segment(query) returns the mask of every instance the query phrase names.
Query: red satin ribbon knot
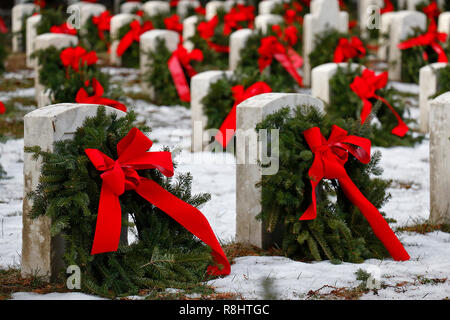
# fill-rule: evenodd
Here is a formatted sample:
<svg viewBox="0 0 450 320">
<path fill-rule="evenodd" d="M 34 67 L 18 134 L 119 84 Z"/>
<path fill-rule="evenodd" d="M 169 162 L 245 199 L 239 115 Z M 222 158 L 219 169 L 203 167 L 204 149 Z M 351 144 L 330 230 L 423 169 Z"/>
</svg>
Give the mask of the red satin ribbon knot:
<svg viewBox="0 0 450 320">
<path fill-rule="evenodd" d="M 93 23 L 97 26 L 99 38 L 104 41 L 105 39 L 105 35 L 103 34 L 107 31 L 110 31 L 110 25 L 112 17 L 112 16 L 109 11 L 105 11 L 100 14 L 101 15 L 95 16 L 93 16 L 92 19 Z"/>
<path fill-rule="evenodd" d="M 50 29 L 50 33 L 56 33 L 73 35 L 77 35 L 77 30 L 69 25 L 67 22 L 64 23 L 58 26 L 52 26 Z"/>
<path fill-rule="evenodd" d="M 107 252 L 116 251 L 119 244 L 122 216 L 119 198 L 126 190 L 133 190 L 152 204 L 167 214 L 198 238 L 211 247 L 213 256 L 217 264 L 223 265 L 222 270 L 217 266 L 208 266 L 208 273 L 214 275 L 226 275 L 230 273 L 230 265 L 224 253 L 207 220 L 199 210 L 176 197 L 152 180 L 139 176 L 136 170 L 151 169 L 157 169 L 168 178 L 174 175 L 173 166 L 170 152 L 147 152 L 153 144 L 138 128 L 134 128 L 117 144 L 118 160 L 113 160 L 97 149 L 85 149 L 85 153 L 97 170 L 104 171 L 101 175 L 102 185 L 94 240 L 91 255 Z"/>
<path fill-rule="evenodd" d="M 433 20 L 439 17 L 440 13 L 441 13 L 438 6 L 436 1 L 432 1 L 429 5 L 423 8 L 423 11 L 428 18 L 428 19 Z"/>
<path fill-rule="evenodd" d="M 229 46 L 225 46 L 216 44 L 212 42 L 211 38 L 215 35 L 215 30 L 217 26 L 219 23 L 219 19 L 217 15 L 208 21 L 203 21 L 198 24 L 197 28 L 198 34 L 199 32 L 200 37 L 204 39 L 210 48 L 216 52 L 221 53 L 229 53 Z"/>
<path fill-rule="evenodd" d="M 75 100 L 77 103 L 81 103 L 96 104 L 109 106 L 125 112 L 127 112 L 126 106 L 119 102 L 114 100 L 102 97 L 104 93 L 104 89 L 100 83 L 96 78 L 93 78 L 92 81 L 86 81 L 84 86 L 88 87 L 91 86 L 94 95 L 90 96 L 84 88 L 80 88 L 76 96 Z"/>
<path fill-rule="evenodd" d="M 253 30 L 253 22 L 255 17 L 254 12 L 255 9 L 254 6 L 246 6 L 242 4 L 238 4 L 234 7 L 224 16 L 224 25 L 223 34 L 228 35 L 235 30 L 243 28 L 242 24 L 248 24 L 245 26 Z"/>
<path fill-rule="evenodd" d="M 268 93 L 273 92 L 269 85 L 264 82 L 260 81 L 255 83 L 246 89 L 241 85 L 234 86 L 232 89 L 233 96 L 235 101 L 233 106 L 231 110 L 222 124 L 215 138 L 225 149 L 226 147 L 233 136 L 236 130 L 236 118 L 237 106 L 243 101 L 259 94 Z"/>
<path fill-rule="evenodd" d="M 431 20 L 428 31 L 424 34 L 414 38 L 410 39 L 398 44 L 398 48 L 402 50 L 420 46 L 420 47 L 429 46 L 438 54 L 438 62 L 444 63 L 448 63 L 448 59 L 446 54 L 443 48 L 439 42 L 446 42 L 447 38 L 447 33 L 442 33 L 437 31 L 437 26 L 435 21 Z M 425 51 L 423 57 L 425 61 L 428 61 L 428 56 Z"/>
<path fill-rule="evenodd" d="M 371 143 L 368 139 L 356 136 L 348 135 L 347 131 L 337 126 L 333 126 L 328 141 L 321 133 L 320 128 L 316 127 L 310 129 L 303 132 L 305 138 L 311 150 L 314 154 L 314 161 L 308 173 L 310 178 L 312 189 L 312 203 L 301 217 L 300 220 L 311 220 L 317 217 L 316 188 L 322 179 L 337 179 L 339 184 L 346 196 L 361 212 L 367 220 L 376 235 L 384 245 L 394 259 L 401 261 L 408 260 L 410 257 L 379 211 L 363 195 L 350 178 L 347 173 L 344 166 L 348 159 L 349 152 L 360 161 L 365 164 L 370 163 L 370 151 Z"/>
<path fill-rule="evenodd" d="M 274 58 L 278 61 L 289 74 L 295 79 L 297 83 L 301 88 L 303 85 L 303 79 L 298 73 L 297 69 L 301 67 L 303 60 L 291 47 L 286 48 L 278 41 L 277 37 L 273 36 L 269 36 L 262 39 L 260 47 L 258 49 L 259 56 L 258 63 L 260 71 L 261 72 L 271 64 Z"/>
<path fill-rule="evenodd" d="M 364 57 L 366 54 L 366 50 L 361 40 L 357 36 L 353 36 L 350 40 L 346 38 L 341 38 L 339 41 L 334 53 L 334 63 L 346 62 L 349 60 L 357 57 L 360 58 Z"/>
<path fill-rule="evenodd" d="M 144 33 L 153 29 L 153 25 L 152 25 L 151 21 L 147 21 L 142 24 L 137 20 L 134 20 L 134 21 L 130 23 L 130 31 L 126 33 L 120 41 L 116 52 L 119 57 L 121 57 L 125 52 L 133 43 L 134 42 L 139 42 L 140 40 L 140 36 Z"/>
<path fill-rule="evenodd" d="M 168 61 L 168 68 L 170 72 L 179 97 L 182 102 L 190 102 L 190 90 L 188 82 L 184 71 L 184 69 L 190 78 L 196 74 L 196 72 L 190 64 L 191 60 L 198 61 L 203 61 L 203 54 L 201 50 L 195 49 L 189 52 L 182 46 L 184 45 L 179 44 L 178 47 L 172 54 Z"/>
<path fill-rule="evenodd" d="M 60 57 L 62 64 L 66 67 L 70 66 L 73 70 L 78 72 L 80 67 L 84 65 L 90 66 L 97 63 L 98 59 L 95 51 L 91 51 L 89 52 L 85 49 L 79 46 L 75 47 L 69 47 L 65 49 L 61 52 Z"/>
<path fill-rule="evenodd" d="M 387 85 L 388 79 L 388 74 L 386 71 L 376 76 L 375 72 L 368 69 L 365 69 L 360 76 L 355 77 L 354 81 L 350 84 L 350 88 L 358 95 L 363 102 L 363 107 L 360 115 L 362 124 L 365 122 L 372 110 L 372 102 L 368 99 L 374 98 L 382 101 L 389 108 L 396 118 L 398 123 L 396 127 L 392 129 L 391 133 L 396 135 L 402 137 L 407 133 L 409 129 L 400 116 L 386 99 L 376 94 L 376 90 L 382 89 Z"/>
</svg>

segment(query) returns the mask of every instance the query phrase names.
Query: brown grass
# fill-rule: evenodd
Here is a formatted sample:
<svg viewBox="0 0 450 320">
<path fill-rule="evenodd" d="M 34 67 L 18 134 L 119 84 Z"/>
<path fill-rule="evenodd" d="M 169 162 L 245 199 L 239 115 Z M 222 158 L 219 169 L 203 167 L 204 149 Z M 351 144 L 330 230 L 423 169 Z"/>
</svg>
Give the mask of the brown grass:
<svg viewBox="0 0 450 320">
<path fill-rule="evenodd" d="M 413 232 L 417 233 L 424 234 L 436 231 L 441 231 L 443 232 L 450 233 L 450 225 L 448 224 L 444 224 L 434 225 L 427 222 L 423 223 L 421 223 L 410 226 L 400 227 L 396 229 L 396 231 L 403 232 Z"/>
<path fill-rule="evenodd" d="M 6 66 L 6 71 L 9 72 L 13 72 L 19 70 L 27 69 L 26 62 L 26 54 L 24 53 L 13 53 L 15 54 L 10 54 L 7 59 L 5 64 Z"/>
</svg>

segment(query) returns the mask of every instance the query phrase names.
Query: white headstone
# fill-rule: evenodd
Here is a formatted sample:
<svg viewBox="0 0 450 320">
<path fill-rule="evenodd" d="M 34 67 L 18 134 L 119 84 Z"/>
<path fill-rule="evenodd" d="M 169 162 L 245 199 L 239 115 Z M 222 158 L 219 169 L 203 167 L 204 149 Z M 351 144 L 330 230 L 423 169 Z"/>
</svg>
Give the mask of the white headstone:
<svg viewBox="0 0 450 320">
<path fill-rule="evenodd" d="M 238 1 L 240 0 L 234 1 L 227 0 L 225 1 L 210 1 L 206 4 L 205 9 L 206 13 L 205 14 L 206 21 L 211 19 L 217 14 L 219 10 L 223 9 L 226 12 L 230 11 L 233 6 L 238 3 L 244 3 L 244 1 Z"/>
<path fill-rule="evenodd" d="M 41 217 L 35 220 L 30 219 L 29 215 L 33 205 L 31 200 L 27 197 L 28 193 L 35 190 L 38 185 L 41 172 L 42 159 L 34 160 L 32 153 L 24 153 L 24 186 L 23 209 L 22 247 L 21 260 L 21 272 L 23 277 L 36 276 L 44 276 L 47 281 L 55 278 L 64 266 L 62 258 L 64 251 L 64 243 L 61 237 L 51 237 L 50 227 L 51 219 L 47 217 Z M 24 147 L 40 146 L 42 150 L 51 152 L 55 142 L 72 138 L 77 128 L 81 126 L 86 118 L 96 115 L 98 106 L 91 104 L 57 104 L 38 109 L 27 114 L 24 118 Z M 124 112 L 109 107 L 105 107 L 108 113 L 115 113 L 120 116 L 125 116 Z"/>
<path fill-rule="evenodd" d="M 273 240 L 271 235 L 266 232 L 261 221 L 256 219 L 262 210 L 261 201 L 261 189 L 255 185 L 260 182 L 263 174 L 275 174 L 278 167 L 271 168 L 270 172 L 263 172 L 257 161 L 264 161 L 262 153 L 256 150 L 263 150 L 257 141 L 256 125 L 262 121 L 269 115 L 274 113 L 282 108 L 288 107 L 293 109 L 302 105 L 313 106 L 321 110 L 324 108 L 323 102 L 311 96 L 300 94 L 268 93 L 249 98 L 237 106 L 236 155 L 236 241 L 240 243 L 247 243 L 262 248 L 266 248 L 270 246 Z"/>
<path fill-rule="evenodd" d="M 441 32 L 445 33 L 450 36 L 450 12 L 444 12 L 439 15 L 438 26 L 438 31 Z"/>
<path fill-rule="evenodd" d="M 163 39 L 168 50 L 171 52 L 175 51 L 177 49 L 179 42 L 179 35 L 177 32 L 169 30 L 159 30 L 155 29 L 155 30 L 148 31 L 142 34 L 140 38 L 140 71 L 142 76 L 148 72 L 151 67 L 151 62 L 148 58 L 148 52 L 156 51 L 157 45 L 157 39 Z M 142 79 L 142 86 L 144 91 L 148 92 L 149 96 L 154 100 L 155 93 L 152 87 L 147 82 Z"/>
<path fill-rule="evenodd" d="M 204 141 L 203 131 L 207 123 L 207 118 L 204 114 L 202 100 L 208 93 L 211 85 L 212 84 L 225 76 L 231 77 L 233 73 L 230 71 L 221 71 L 213 70 L 211 71 L 201 72 L 191 78 L 191 121 L 192 125 L 191 148 L 191 152 L 201 152 L 208 142 L 209 141 Z"/>
<path fill-rule="evenodd" d="M 309 58 L 309 54 L 314 50 L 316 37 L 328 29 L 334 29 L 344 33 L 348 32 L 348 26 L 349 18 L 348 13 L 339 11 L 339 7 L 338 0 L 312 0 L 310 8 L 311 9 L 311 13 L 305 15 L 303 29 L 303 43 L 304 73 L 303 82 L 305 86 L 309 86 L 311 79 L 311 67 Z"/>
<path fill-rule="evenodd" d="M 241 50 L 245 47 L 246 43 L 249 38 L 254 32 L 250 29 L 241 29 L 231 33 L 229 41 L 230 45 L 229 44 L 230 49 L 229 56 L 229 70 L 235 70 L 240 60 L 240 56 Z"/>
<path fill-rule="evenodd" d="M 35 12 L 39 11 L 39 7 L 34 4 L 29 3 L 27 4 L 18 4 L 13 7 L 11 15 L 12 21 L 12 34 L 13 32 L 12 41 L 12 49 L 13 53 L 25 51 L 26 49 L 25 47 L 21 47 L 22 40 L 26 42 L 26 39 L 22 39 L 22 37 L 20 33 L 22 29 L 23 25 L 23 19 L 28 16 Z"/>
<path fill-rule="evenodd" d="M 170 12 L 170 3 L 167 1 L 148 1 L 143 4 L 143 9 L 145 13 L 151 17 L 159 14 L 168 13 Z"/>
<path fill-rule="evenodd" d="M 110 51 L 110 63 L 116 66 L 121 66 L 121 58 L 117 54 L 117 49 L 121 39 L 118 39 L 118 35 L 119 29 L 125 25 L 130 24 L 134 20 L 140 20 L 140 17 L 136 15 L 127 13 L 123 13 L 115 15 L 111 18 L 110 27 L 111 44 Z"/>
<path fill-rule="evenodd" d="M 429 65 L 425 66 L 420 69 L 419 84 L 420 89 L 419 94 L 419 101 L 420 113 L 419 122 L 420 130 L 426 134 L 429 130 L 429 121 L 430 103 L 432 99 L 429 98 L 436 94 L 438 89 L 438 85 L 439 70 L 446 67 L 448 65 L 445 63 L 434 63 Z"/>
<path fill-rule="evenodd" d="M 274 14 L 261 14 L 257 16 L 256 16 L 254 21 L 255 27 L 256 29 L 261 31 L 264 35 L 265 34 L 269 31 L 269 27 L 273 25 L 277 25 L 283 23 L 284 20 L 282 16 Z"/>
<path fill-rule="evenodd" d="M 183 18 L 187 17 L 188 13 L 191 8 L 195 8 L 194 9 L 200 6 L 201 5 L 199 1 L 197 0 L 180 0 L 177 5 L 177 14 L 182 18 Z"/>
<path fill-rule="evenodd" d="M 390 34 L 392 23 L 396 14 L 396 12 L 389 12 L 384 14 L 383 14 L 380 19 L 379 42 L 380 45 L 378 50 L 377 55 L 380 60 L 387 61 L 388 57 L 389 39 L 386 39 L 385 36 Z"/>
<path fill-rule="evenodd" d="M 47 33 L 39 35 L 35 39 L 35 51 L 44 50 L 48 48 L 53 46 L 58 49 L 62 49 L 67 47 L 74 46 L 78 44 L 78 38 L 75 36 L 64 34 Z M 36 61 L 35 66 L 35 83 L 36 97 L 38 108 L 40 108 L 49 105 L 51 102 L 51 98 L 48 92 L 46 92 L 45 87 L 40 83 L 39 78 L 39 71 L 40 67 Z"/>
<path fill-rule="evenodd" d="M 28 68 L 34 68 L 35 66 L 35 59 L 32 59 L 31 56 L 35 49 L 35 39 L 37 36 L 37 26 L 40 22 L 41 20 L 41 15 L 36 15 L 28 18 L 26 24 L 27 31 L 26 34 L 26 64 Z"/>
<path fill-rule="evenodd" d="M 430 222 L 434 224 L 450 224 L 450 199 L 449 195 L 450 185 L 450 128 L 449 124 L 450 118 L 450 91 L 432 100 L 430 108 Z"/>
<path fill-rule="evenodd" d="M 283 3 L 283 0 L 264 0 L 266 1 L 261 1 L 258 6 L 258 12 L 260 15 L 265 14 L 271 14 L 278 4 Z"/>
<path fill-rule="evenodd" d="M 190 41 L 188 39 L 195 35 L 197 31 L 196 32 L 196 27 L 199 21 L 199 17 L 197 16 L 192 16 L 183 20 L 183 43 L 184 47 L 188 50 L 190 50 L 194 49 L 194 44 Z"/>
<path fill-rule="evenodd" d="M 131 2 L 126 2 L 120 5 L 120 13 L 133 13 L 139 10 L 142 10 L 143 6 L 141 2 L 137 1 L 129 1 Z"/>
</svg>

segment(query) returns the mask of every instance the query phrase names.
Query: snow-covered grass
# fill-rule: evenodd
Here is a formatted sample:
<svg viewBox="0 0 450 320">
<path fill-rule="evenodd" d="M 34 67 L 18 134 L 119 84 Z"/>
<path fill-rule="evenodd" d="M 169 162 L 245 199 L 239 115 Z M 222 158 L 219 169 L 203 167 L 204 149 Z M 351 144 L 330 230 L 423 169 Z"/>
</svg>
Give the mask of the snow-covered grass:
<svg viewBox="0 0 450 320">
<path fill-rule="evenodd" d="M 296 299 L 319 298 L 321 293 L 332 299 L 329 293 L 335 288 L 355 288 L 362 282 L 356 279 L 355 272 L 359 269 L 366 270 L 381 281 L 379 290 L 362 293 L 361 299 L 442 299 L 450 296 L 450 283 L 446 279 L 450 274 L 450 234 L 438 231 L 426 234 L 410 233 L 405 232 L 397 234 L 411 256 L 411 261 L 396 262 L 391 259 L 382 260 L 370 259 L 361 264 L 343 263 L 335 266 L 328 261 L 309 263 L 302 263 L 282 257 L 242 257 L 236 258 L 229 276 L 208 282 L 220 292 L 236 293 L 246 299 L 259 299 L 267 296 L 264 284 L 271 283 L 271 294 L 280 299 Z M 152 150 L 157 150 L 167 145 L 174 149 L 175 160 L 178 164 L 178 172 L 191 172 L 193 176 L 193 192 L 210 192 L 213 198 L 202 209 L 219 239 L 226 244 L 234 241 L 236 226 L 236 212 L 235 201 L 236 179 L 233 155 L 204 152 L 193 155 L 189 152 L 190 140 L 190 110 L 180 106 L 157 107 L 142 100 L 132 100 L 129 106 L 138 114 L 138 120 L 154 128 L 149 137 L 156 142 Z M 373 148 L 382 152 L 383 177 L 394 181 L 389 191 L 393 196 L 383 209 L 387 216 L 396 220 L 391 226 L 395 228 L 426 220 L 429 215 L 429 143 L 427 139 L 415 147 Z M 0 181 L 0 267 L 20 266 L 23 183 L 23 139 L 0 142 L 0 162 L 10 178 Z M 42 295 L 15 293 L 13 299 L 93 299 L 97 297 L 73 293 L 55 293 Z M 133 81 L 137 79 L 137 72 L 126 69 L 106 68 L 107 72 L 117 81 Z M 13 92 L 0 92 L 0 97 L 8 97 L 35 94 L 32 88 Z M 417 95 L 417 85 L 390 83 L 397 89 Z M 417 98 L 413 97 L 412 117 L 418 117 Z M 134 84 L 124 90 L 139 92 L 138 87 Z M 23 73 L 8 74 L 9 78 L 24 77 Z M 301 92 L 308 93 L 308 89 Z"/>
</svg>

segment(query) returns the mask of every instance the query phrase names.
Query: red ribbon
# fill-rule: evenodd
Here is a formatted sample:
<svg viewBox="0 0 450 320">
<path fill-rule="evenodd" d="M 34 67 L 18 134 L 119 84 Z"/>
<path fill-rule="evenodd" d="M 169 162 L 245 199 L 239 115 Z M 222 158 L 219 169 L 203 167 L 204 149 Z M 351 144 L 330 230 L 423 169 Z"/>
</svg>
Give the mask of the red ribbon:
<svg viewBox="0 0 450 320">
<path fill-rule="evenodd" d="M 98 60 L 97 56 L 95 51 L 86 52 L 87 50 L 79 46 L 75 47 L 69 47 L 65 49 L 61 52 L 60 57 L 62 64 L 66 67 L 71 67 L 75 71 L 79 71 L 80 66 L 87 65 L 89 66 L 95 64 Z"/>
<path fill-rule="evenodd" d="M 46 4 L 46 1 L 44 0 L 35 0 L 34 3 L 36 5 L 40 7 L 41 9 L 45 8 Z"/>
<path fill-rule="evenodd" d="M 430 20 L 434 20 L 434 19 L 439 17 L 440 13 L 440 11 L 436 1 L 432 1 L 429 5 L 423 8 L 423 11 L 425 14 Z"/>
<path fill-rule="evenodd" d="M 97 149 L 85 149 L 86 154 L 97 170 L 102 171 L 101 177 L 103 181 L 102 185 L 94 240 L 91 255 L 114 251 L 118 248 L 121 230 L 121 209 L 119 198 L 126 190 L 133 190 L 156 207 L 163 211 L 194 235 L 211 247 L 213 256 L 217 264 L 221 264 L 224 268 L 220 270 L 217 266 L 208 266 L 208 273 L 214 275 L 228 275 L 230 271 L 230 265 L 224 253 L 207 220 L 199 210 L 176 197 L 152 180 L 139 176 L 136 170 L 151 169 L 157 169 L 164 175 L 170 178 L 174 174 L 172 161 L 170 152 L 147 152 L 153 144 L 138 128 L 134 128 L 117 144 L 118 160 L 113 160 Z"/>
<path fill-rule="evenodd" d="M 169 17 L 165 18 L 164 19 L 164 23 L 166 27 L 166 29 L 178 32 L 178 33 L 182 33 L 183 29 L 183 25 L 180 21 L 180 19 L 178 15 L 175 14 Z"/>
<path fill-rule="evenodd" d="M 302 77 L 298 74 L 297 70 L 301 65 L 303 63 L 303 59 L 291 48 L 285 48 L 278 40 L 275 36 L 269 36 L 262 39 L 260 47 L 258 49 L 259 56 L 258 63 L 260 71 L 261 72 L 271 64 L 274 57 L 285 69 L 296 81 L 299 86 L 303 86 L 303 81 Z"/>
<path fill-rule="evenodd" d="M 234 7 L 224 16 L 224 25 L 223 34 L 227 36 L 233 31 L 236 30 L 241 29 L 243 23 L 246 23 L 248 28 L 253 29 L 253 22 L 255 17 L 254 12 L 255 9 L 254 6 L 246 6 L 242 4 L 238 4 Z"/>
<path fill-rule="evenodd" d="M 229 53 L 229 46 L 224 46 L 213 43 L 211 39 L 214 35 L 215 33 L 215 29 L 217 26 L 219 22 L 218 16 L 217 15 L 208 21 L 203 21 L 198 24 L 197 28 L 198 34 L 199 32 L 200 37 L 204 39 L 210 48 L 216 52 L 221 53 Z"/>
<path fill-rule="evenodd" d="M 3 19 L 0 16 L 0 33 L 6 34 L 8 32 L 8 28 L 7 28 L 5 23 Z"/>
<path fill-rule="evenodd" d="M 52 26 L 50 29 L 50 33 L 56 33 L 73 35 L 77 35 L 77 31 L 76 29 L 71 27 L 67 22 L 64 23 L 58 26 Z"/>
<path fill-rule="evenodd" d="M 430 46 L 438 55 L 438 62 L 444 63 L 448 63 L 448 59 L 444 50 L 439 42 L 445 42 L 447 39 L 447 33 L 442 33 L 437 31 L 437 26 L 435 21 L 431 20 L 428 31 L 426 33 L 415 38 L 410 39 L 398 44 L 398 48 L 402 50 L 408 49 L 413 47 L 422 46 Z M 428 61 L 428 56 L 425 51 L 423 57 L 425 61 Z"/>
<path fill-rule="evenodd" d="M 97 26 L 99 38 L 102 40 L 106 40 L 105 39 L 104 31 L 110 31 L 110 24 L 112 17 L 112 16 L 109 11 L 105 11 L 100 14 L 101 15 L 95 16 L 93 16 L 92 19 L 93 23 Z"/>
<path fill-rule="evenodd" d="M 203 61 L 203 54 L 200 49 L 195 49 L 189 52 L 179 43 L 177 50 L 174 51 L 168 61 L 168 67 L 175 85 L 179 97 L 182 102 L 190 102 L 190 89 L 184 71 L 185 70 L 189 77 L 195 76 L 196 72 L 190 64 L 191 60 L 199 61 Z"/>
<path fill-rule="evenodd" d="M 334 125 L 331 132 L 330 136 L 327 141 L 318 127 L 311 128 L 303 132 L 305 138 L 311 150 L 314 154 L 314 161 L 308 173 L 310 178 L 312 189 L 312 203 L 301 217 L 300 220 L 310 220 L 315 219 L 317 214 L 316 193 L 316 187 L 322 179 L 337 179 L 339 184 L 346 196 L 362 213 L 369 223 L 375 234 L 381 241 L 394 259 L 398 261 L 404 261 L 410 258 L 408 254 L 381 214 L 374 205 L 367 200 L 352 181 L 345 170 L 344 166 L 348 159 L 349 152 L 362 163 L 366 164 L 370 162 L 370 151 L 371 143 L 368 139 L 356 136 L 348 135 L 346 130 Z"/>
<path fill-rule="evenodd" d="M 234 86 L 231 90 L 235 101 L 233 106 L 231 110 L 222 124 L 215 138 L 225 149 L 226 147 L 233 136 L 236 130 L 236 118 L 237 106 L 242 102 L 247 99 L 260 94 L 273 92 L 269 85 L 264 82 L 260 81 L 255 83 L 246 89 L 241 85 Z"/>
<path fill-rule="evenodd" d="M 121 39 L 117 48 L 117 52 L 116 52 L 119 57 L 121 57 L 125 52 L 133 43 L 134 42 L 139 42 L 140 40 L 140 36 L 144 33 L 148 31 L 153 29 L 153 24 L 149 21 L 144 22 L 141 26 L 140 22 L 138 20 L 134 20 L 134 21 L 130 23 L 130 31 L 124 35 L 122 39 Z"/>
<path fill-rule="evenodd" d="M 114 100 L 102 97 L 104 93 L 104 89 L 100 83 L 96 78 L 93 78 L 91 82 L 86 80 L 85 85 L 87 87 L 91 86 L 93 90 L 93 94 L 91 97 L 84 88 L 80 88 L 76 96 L 75 100 L 77 103 L 81 103 L 96 104 L 109 106 L 125 112 L 127 112 L 126 106 L 119 102 Z"/>
<path fill-rule="evenodd" d="M 380 10 L 380 14 L 388 13 L 389 12 L 393 12 L 395 10 L 394 6 L 391 1 L 392 0 L 384 0 L 384 7 Z"/>
<path fill-rule="evenodd" d="M 3 102 L 0 101 L 0 114 L 4 114 L 6 111 L 6 109 Z"/>
<path fill-rule="evenodd" d="M 345 62 L 356 57 L 363 58 L 366 54 L 366 50 L 361 40 L 357 36 L 353 36 L 350 41 L 346 38 L 341 38 L 339 41 L 334 53 L 334 63 L 338 63 Z"/>
<path fill-rule="evenodd" d="M 389 108 L 396 118 L 398 123 L 396 127 L 390 132 L 396 135 L 402 137 L 408 132 L 409 128 L 403 121 L 399 115 L 386 99 L 375 94 L 376 91 L 385 87 L 388 81 L 388 73 L 384 72 L 377 76 L 373 70 L 366 69 L 362 72 L 362 76 L 355 77 L 354 81 L 350 84 L 350 88 L 363 100 L 363 107 L 360 115 L 362 124 L 365 122 L 372 109 L 372 104 L 369 99 L 373 98 L 381 100 Z"/>
</svg>

